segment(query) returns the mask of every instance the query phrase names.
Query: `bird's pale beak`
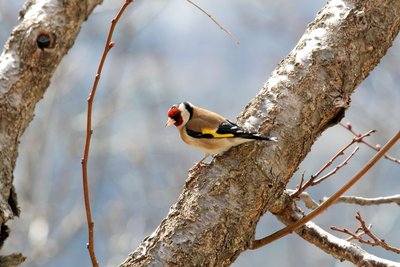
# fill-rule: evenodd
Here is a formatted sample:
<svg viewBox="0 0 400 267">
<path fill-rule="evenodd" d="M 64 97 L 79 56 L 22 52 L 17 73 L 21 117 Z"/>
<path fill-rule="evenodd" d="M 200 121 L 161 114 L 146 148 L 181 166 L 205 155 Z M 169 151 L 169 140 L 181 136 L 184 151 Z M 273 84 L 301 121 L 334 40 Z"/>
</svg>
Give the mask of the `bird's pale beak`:
<svg viewBox="0 0 400 267">
<path fill-rule="evenodd" d="M 166 127 L 168 127 L 176 123 L 176 121 L 171 118 L 169 118 L 166 123 L 165 126 Z"/>
</svg>

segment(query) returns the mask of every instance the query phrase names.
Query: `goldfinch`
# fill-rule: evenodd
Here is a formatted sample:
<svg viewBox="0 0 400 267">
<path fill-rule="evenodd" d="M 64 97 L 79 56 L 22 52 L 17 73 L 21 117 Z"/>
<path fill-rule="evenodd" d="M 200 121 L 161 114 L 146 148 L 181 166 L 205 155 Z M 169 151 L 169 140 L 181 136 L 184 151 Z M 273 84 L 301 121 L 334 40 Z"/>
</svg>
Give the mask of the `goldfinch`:
<svg viewBox="0 0 400 267">
<path fill-rule="evenodd" d="M 277 137 L 272 137 L 249 131 L 242 128 L 236 124 L 226 119 L 220 115 L 211 111 L 195 106 L 188 102 L 184 102 L 171 106 L 168 112 L 168 119 L 165 126 L 166 127 L 174 125 L 178 128 L 180 136 L 184 142 L 200 150 L 206 154 L 196 165 L 195 168 L 205 159 L 210 155 L 222 153 L 228 150 L 232 147 L 247 142 L 256 140 L 277 141 Z"/>
</svg>

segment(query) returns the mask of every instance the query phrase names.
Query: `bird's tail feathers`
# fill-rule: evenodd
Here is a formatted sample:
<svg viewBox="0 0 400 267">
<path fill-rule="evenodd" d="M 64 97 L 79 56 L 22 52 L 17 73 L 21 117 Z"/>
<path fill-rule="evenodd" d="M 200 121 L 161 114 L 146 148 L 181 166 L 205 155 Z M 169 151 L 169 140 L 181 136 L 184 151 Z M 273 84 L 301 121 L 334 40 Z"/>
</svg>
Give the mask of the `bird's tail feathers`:
<svg viewBox="0 0 400 267">
<path fill-rule="evenodd" d="M 273 137 L 261 134 L 259 133 L 245 132 L 241 134 L 238 137 L 249 139 L 259 140 L 272 141 L 277 142 L 278 140 L 278 138 L 277 137 Z"/>
</svg>

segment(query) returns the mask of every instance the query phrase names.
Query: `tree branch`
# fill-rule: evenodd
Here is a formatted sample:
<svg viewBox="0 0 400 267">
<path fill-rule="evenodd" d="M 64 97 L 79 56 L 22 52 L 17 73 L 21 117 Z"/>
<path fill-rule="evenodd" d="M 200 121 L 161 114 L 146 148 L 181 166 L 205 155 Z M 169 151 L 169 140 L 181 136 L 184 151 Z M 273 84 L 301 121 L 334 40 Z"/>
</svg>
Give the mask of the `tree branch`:
<svg viewBox="0 0 400 267">
<path fill-rule="evenodd" d="M 355 89 L 378 63 L 392 43 L 400 28 L 400 1 L 395 0 L 343 1 L 329 1 L 318 14 L 316 19 L 311 23 L 296 47 L 278 66 L 257 96 L 248 105 L 239 118 L 238 123 L 250 129 L 276 136 L 280 139 L 277 144 L 268 144 L 260 142 L 248 143 L 232 149 L 221 156 L 217 156 L 209 166 L 202 168 L 195 174 L 189 174 L 188 181 L 176 204 L 171 207 L 169 213 L 152 235 L 143 240 L 137 249 L 120 266 L 167 265 L 210 266 L 225 266 L 233 262 L 241 252 L 247 249 L 253 240 L 257 223 L 265 211 L 278 212 L 285 209 L 285 202 L 281 200 L 287 183 L 316 140 L 325 129 L 337 123 L 343 117 L 351 96 Z M 347 259 L 357 256 L 355 252 L 349 253 Z M 336 254 L 328 248 L 327 253 Z M 359 264 L 363 258 L 357 258 Z"/>
<path fill-rule="evenodd" d="M 397 248 L 390 245 L 385 242 L 385 240 L 378 238 L 371 230 L 372 225 L 367 226 L 365 220 L 360 216 L 362 215 L 358 212 L 357 211 L 355 218 L 359 221 L 360 225 L 360 227 L 353 233 L 347 229 L 343 228 L 344 229 L 333 226 L 331 228 L 332 230 L 344 233 L 348 235 L 350 235 L 350 240 L 356 240 L 360 242 L 361 243 L 367 244 L 371 246 L 379 246 L 385 249 L 386 250 L 393 252 L 397 254 L 400 254 L 400 249 Z M 366 236 L 370 238 L 371 240 L 365 238 L 362 236 Z"/>
<path fill-rule="evenodd" d="M 385 204 L 395 204 L 400 205 L 400 194 L 389 196 L 383 197 L 371 198 L 367 198 L 356 196 L 343 196 L 339 198 L 336 202 L 337 203 L 341 203 L 354 204 L 362 206 L 378 205 Z M 327 199 L 325 198 L 322 200 L 324 201 Z"/>
<path fill-rule="evenodd" d="M 302 175 L 300 184 L 295 192 L 291 196 L 292 198 L 296 198 L 309 187 L 314 186 L 322 182 L 334 174 L 342 167 L 347 164 L 347 163 L 354 155 L 358 151 L 359 147 L 356 147 L 353 151 L 342 163 L 338 165 L 330 172 L 322 177 L 317 179 L 319 175 L 329 167 L 339 156 L 343 155 L 345 150 L 346 150 L 355 143 L 358 142 L 368 136 L 376 130 L 371 130 L 366 133 L 362 135 L 353 138 L 351 142 L 346 145 L 335 154 L 318 172 L 311 176 L 309 180 L 304 183 L 304 175 Z"/>
<path fill-rule="evenodd" d="M 340 260 L 347 260 L 359 266 L 389 267 L 398 266 L 398 263 L 377 257 L 367 252 L 354 244 L 339 238 L 327 232 L 311 221 L 299 228 L 299 229 L 295 231 L 300 237 L 316 246 L 327 253 Z M 276 217 L 286 225 L 291 225 L 303 217 L 303 216 L 298 207 L 294 205 L 288 205 L 289 209 L 287 209 Z"/>
<path fill-rule="evenodd" d="M 6 43 L 0 58 L 0 192 L 0 222 L 2 232 L 0 236 L 4 238 L 6 229 L 5 222 L 19 214 L 16 196 L 13 190 L 13 172 L 16 162 L 19 140 L 24 131 L 32 119 L 35 106 L 42 97 L 49 84 L 53 74 L 63 57 L 73 45 L 81 26 L 96 6 L 102 2 L 101 0 L 69 1 L 55 1 L 46 0 L 42 1 L 27 1 L 20 12 L 20 23 L 13 31 Z M 0 242 L 0 248 L 4 240 L 3 238 Z"/>
<path fill-rule="evenodd" d="M 341 195 L 342 195 L 349 189 L 358 181 L 362 178 L 365 173 L 369 171 L 370 168 L 377 163 L 380 158 L 400 139 L 400 131 L 398 131 L 385 145 L 380 151 L 375 154 L 373 158 L 362 168 L 343 186 L 334 194 L 315 209 L 311 213 L 300 219 L 294 223 L 268 236 L 258 240 L 254 240 L 251 246 L 251 249 L 256 249 L 266 245 L 280 238 L 289 234 L 311 220 L 316 217 L 337 201 Z"/>
<path fill-rule="evenodd" d="M 355 137 L 359 137 L 361 134 L 356 133 L 353 128 L 353 126 L 349 123 L 345 124 L 343 123 L 339 123 L 340 125 L 352 133 Z M 362 139 L 357 142 L 360 142 L 366 145 L 372 149 L 376 151 L 379 151 L 380 149 L 380 145 L 378 144 L 374 146 Z M 385 154 L 384 157 L 389 160 L 394 162 L 400 164 L 400 160 L 393 157 L 387 154 Z"/>
</svg>

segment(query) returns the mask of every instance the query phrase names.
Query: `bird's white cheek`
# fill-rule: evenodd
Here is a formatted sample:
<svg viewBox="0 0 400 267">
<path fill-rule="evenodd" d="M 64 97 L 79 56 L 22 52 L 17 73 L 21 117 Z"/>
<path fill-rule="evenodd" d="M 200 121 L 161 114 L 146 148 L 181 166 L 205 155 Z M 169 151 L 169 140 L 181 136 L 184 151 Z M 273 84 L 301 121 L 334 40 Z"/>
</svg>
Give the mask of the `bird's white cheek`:
<svg viewBox="0 0 400 267">
<path fill-rule="evenodd" d="M 181 111 L 181 116 L 183 120 L 182 126 L 183 125 L 185 125 L 189 120 L 190 116 L 189 112 L 185 109 L 186 110 Z"/>
</svg>

